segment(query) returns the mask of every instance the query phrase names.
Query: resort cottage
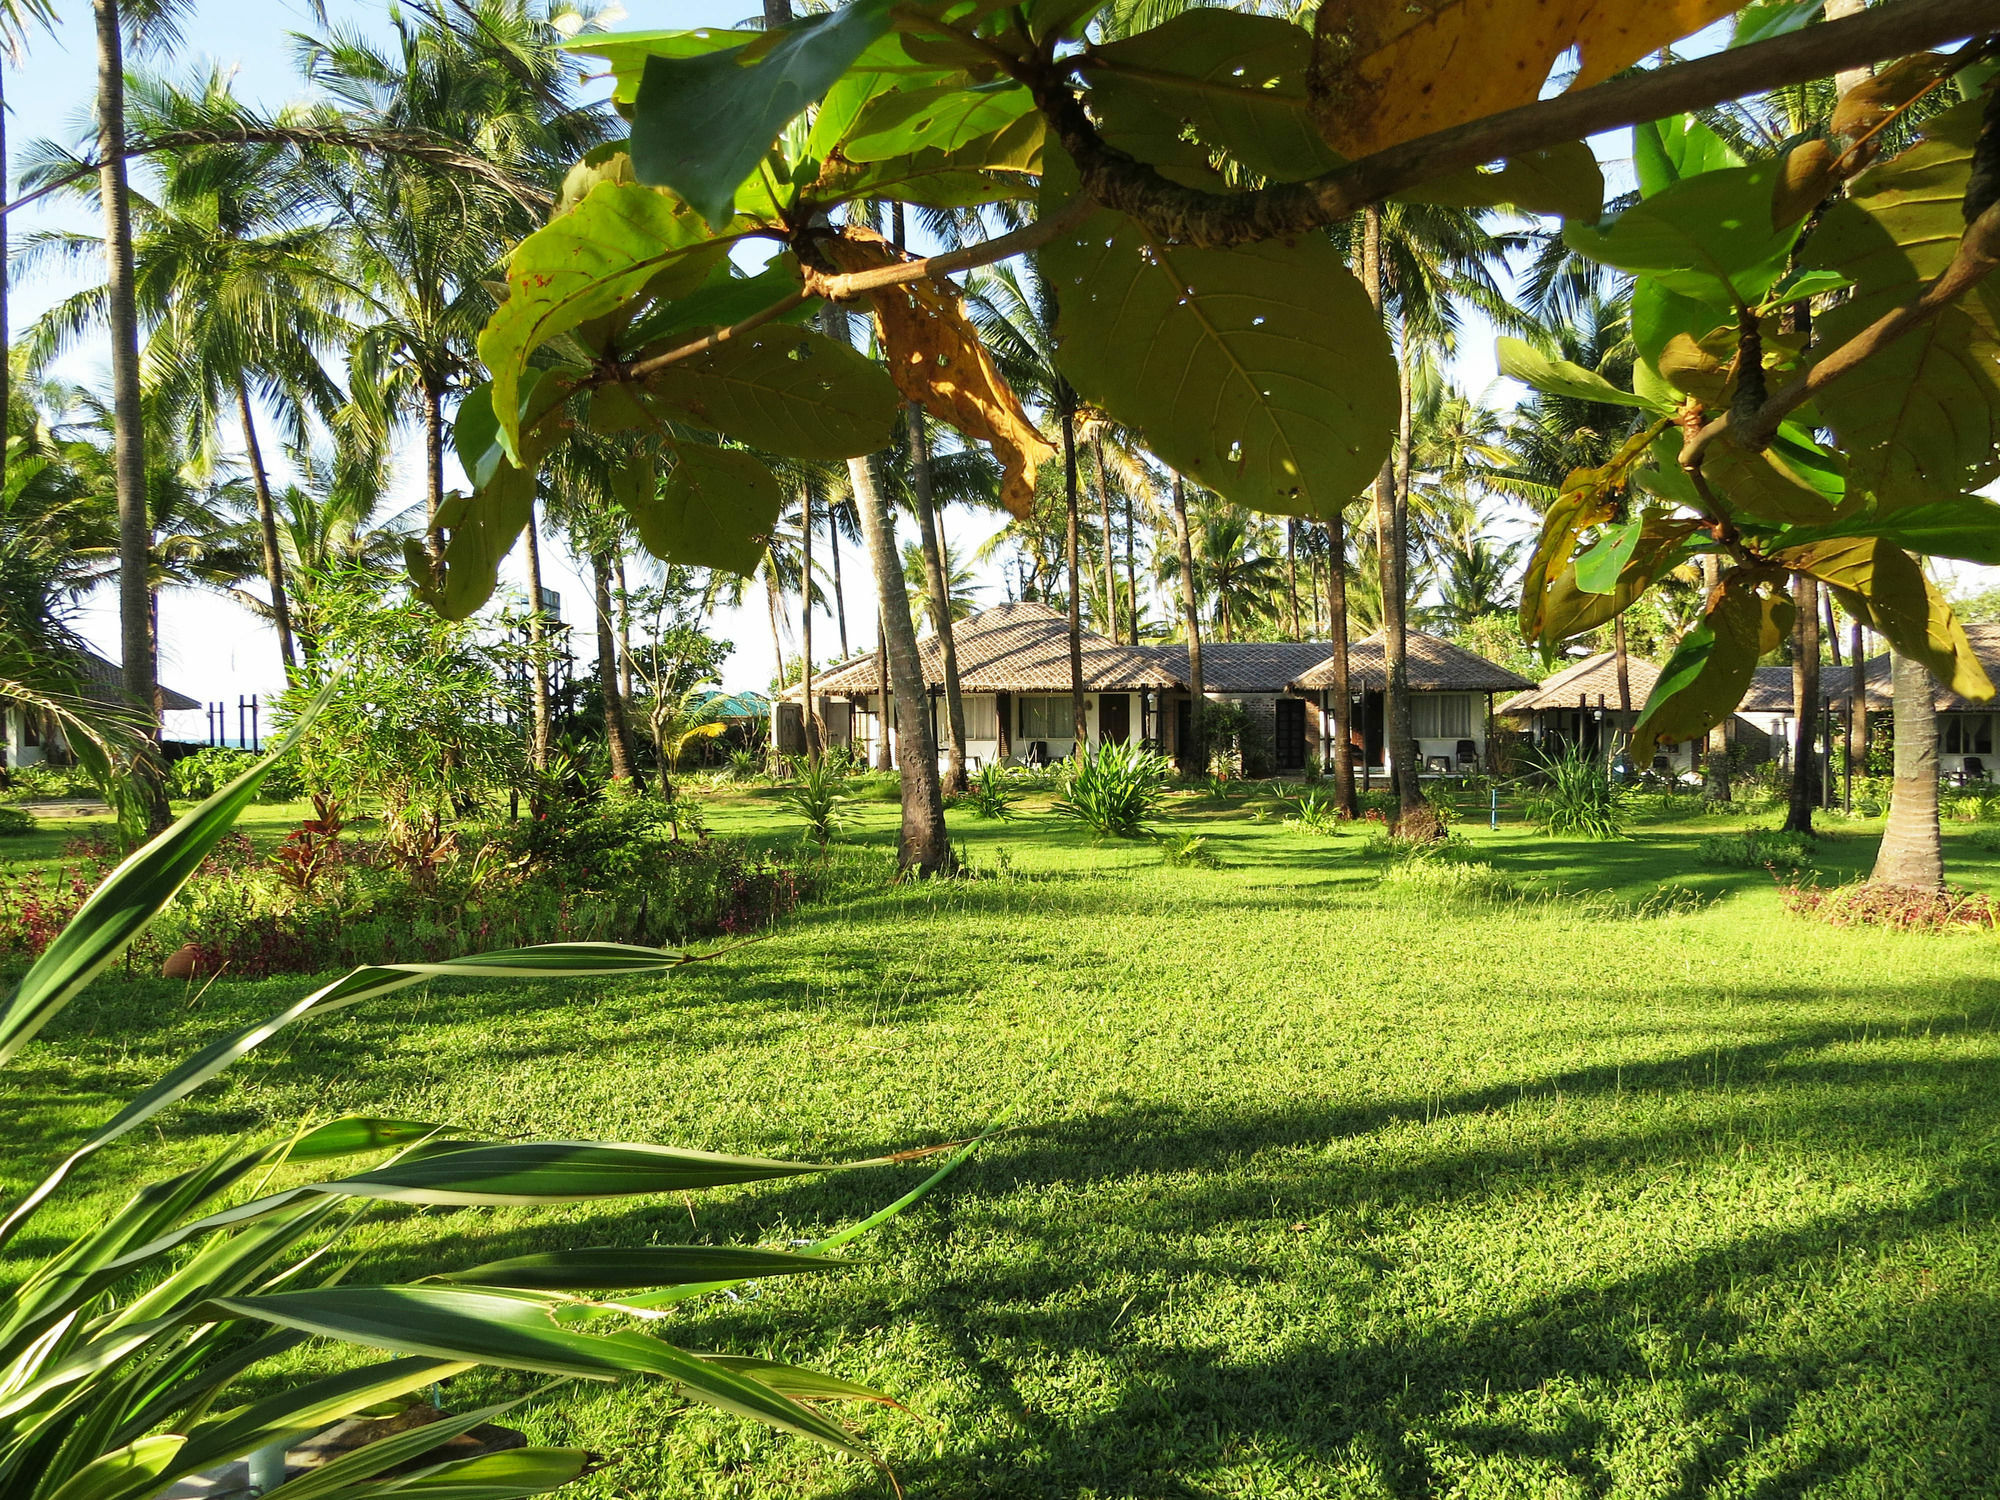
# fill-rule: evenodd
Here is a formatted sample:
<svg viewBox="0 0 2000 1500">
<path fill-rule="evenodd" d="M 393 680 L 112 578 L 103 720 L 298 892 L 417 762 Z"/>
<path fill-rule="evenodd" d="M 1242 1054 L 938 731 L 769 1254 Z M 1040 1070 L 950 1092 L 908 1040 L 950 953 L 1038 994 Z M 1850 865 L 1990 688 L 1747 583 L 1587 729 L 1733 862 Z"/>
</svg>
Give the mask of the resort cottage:
<svg viewBox="0 0 2000 1500">
<path fill-rule="evenodd" d="M 69 754 L 59 725 L 47 722 L 44 715 L 25 704 L 0 698 L 0 718 L 4 719 L 4 767 L 11 771 L 51 761 L 65 761 Z M 104 704 L 125 702 L 121 667 L 86 649 L 77 651 L 73 663 L 83 696 Z M 201 702 L 162 684 L 157 689 L 161 711 L 182 711 L 202 708 Z"/>
</svg>

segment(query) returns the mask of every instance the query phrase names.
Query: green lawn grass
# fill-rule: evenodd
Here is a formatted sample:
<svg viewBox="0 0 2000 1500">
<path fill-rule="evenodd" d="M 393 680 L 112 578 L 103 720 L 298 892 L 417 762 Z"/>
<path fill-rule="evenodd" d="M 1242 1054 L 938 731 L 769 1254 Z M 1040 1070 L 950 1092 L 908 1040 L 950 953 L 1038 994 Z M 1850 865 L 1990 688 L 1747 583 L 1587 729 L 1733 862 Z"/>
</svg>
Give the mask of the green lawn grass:
<svg viewBox="0 0 2000 1500">
<path fill-rule="evenodd" d="M 879 1385 L 905 1405 L 853 1414 L 911 1497 L 1961 1495 L 2000 1493 L 2000 1035 L 2000 949 L 1989 935 L 1914 937 L 1819 927 L 1784 914 L 1769 875 L 1699 864 L 1700 837 L 1739 822 L 1672 824 L 1605 846 L 1469 828 L 1480 859 L 1577 898 L 1478 904 L 1390 895 L 1355 835 L 1316 840 L 1223 805 L 1184 801 L 1164 821 L 1209 833 L 1226 869 L 1166 870 L 1148 845 L 1096 845 L 1037 809 L 1006 825 L 951 818 L 981 879 L 873 892 L 799 914 L 761 941 L 662 981 L 413 991 L 294 1039 L 238 1068 L 119 1159 L 126 1170 L 177 1164 L 262 1124 L 346 1109 L 453 1121 L 471 1130 L 617 1138 L 837 1160 L 968 1135 L 1012 1105 L 1016 1124 L 928 1201 L 868 1243 L 852 1273 L 770 1285 L 748 1300 L 694 1304 L 663 1330 L 692 1347 L 770 1353 Z M 918 1180 L 919 1164 L 673 1201 L 546 1211 L 407 1214 L 370 1231 L 369 1253 L 400 1271 L 568 1243 L 789 1242 L 850 1222 Z M 538 1439 L 597 1448 L 608 1461 L 578 1492 L 602 1497 L 884 1495 L 870 1472 L 636 1386 L 560 1391 L 510 1417 Z M 305 980 L 182 986 L 108 980 L 0 1084 L 6 1161 L 49 1155 L 171 1059 L 303 989 Z M 734 793 L 709 810 L 715 831 L 789 841 L 791 824 L 771 795 Z M 1837 825 L 1823 856 L 1829 882 L 1865 871 L 1880 825 Z M 1953 879 L 2000 890 L 2000 858 L 1952 830 Z M 1629 911 L 1667 882 L 1700 892 L 1691 910 L 1640 919 Z M 895 809 L 863 804 L 847 841 L 887 849 Z M 76 1223 L 116 1187 L 94 1168 L 66 1210 Z M 479 1376 L 446 1392 L 455 1408 L 525 1383 Z"/>
</svg>

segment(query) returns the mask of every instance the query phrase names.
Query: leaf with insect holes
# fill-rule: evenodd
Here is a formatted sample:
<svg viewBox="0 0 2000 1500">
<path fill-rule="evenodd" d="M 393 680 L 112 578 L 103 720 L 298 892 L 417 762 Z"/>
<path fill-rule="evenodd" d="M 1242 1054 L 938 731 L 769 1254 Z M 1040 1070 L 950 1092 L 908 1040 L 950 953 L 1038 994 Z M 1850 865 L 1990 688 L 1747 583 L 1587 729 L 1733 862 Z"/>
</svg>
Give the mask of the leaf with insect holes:
<svg viewBox="0 0 2000 1500">
<path fill-rule="evenodd" d="M 1611 77 L 1648 54 L 1737 10 L 1739 0 L 1428 0 L 1343 0 L 1317 10 L 1312 92 L 1314 114 L 1325 140 L 1349 157 L 1361 157 L 1391 145 L 1536 101 L 1557 59 L 1574 47 L 1581 56 L 1572 89 L 1587 88 Z"/>
<path fill-rule="evenodd" d="M 896 388 L 881 367 L 853 349 L 806 329 L 774 323 L 732 339 L 702 354 L 670 365 L 646 379 L 650 405 L 753 447 L 800 459 L 839 459 L 864 456 L 888 447 L 900 404 Z"/>
<path fill-rule="evenodd" d="M 1349 505 L 1372 482 L 1389 450 L 1399 410 L 1394 360 L 1382 321 L 1332 243 L 1321 235 L 1210 252 L 1168 242 L 1135 221 L 1107 209 L 1042 250 L 1042 272 L 1058 304 L 1056 362 L 1083 397 L 1143 434 L 1149 447 L 1174 469 L 1237 504 L 1269 513 L 1327 518 Z M 1053 174 L 1043 180 L 1046 213 Z"/>
<path fill-rule="evenodd" d="M 841 154 L 854 163 L 884 161 L 926 150 L 951 151 L 1006 129 L 1034 109 L 1030 92 L 1010 81 L 989 85 L 969 85 L 962 81 L 930 88 L 888 93 L 875 97 L 863 111 L 852 132 L 840 143 Z"/>
<path fill-rule="evenodd" d="M 782 490 L 764 462 L 746 451 L 683 443 L 665 483 L 655 488 L 652 475 L 636 464 L 627 469 L 637 481 L 617 488 L 616 495 L 648 551 L 663 561 L 686 566 L 712 568 L 751 577 L 766 552 L 782 506 Z"/>
</svg>

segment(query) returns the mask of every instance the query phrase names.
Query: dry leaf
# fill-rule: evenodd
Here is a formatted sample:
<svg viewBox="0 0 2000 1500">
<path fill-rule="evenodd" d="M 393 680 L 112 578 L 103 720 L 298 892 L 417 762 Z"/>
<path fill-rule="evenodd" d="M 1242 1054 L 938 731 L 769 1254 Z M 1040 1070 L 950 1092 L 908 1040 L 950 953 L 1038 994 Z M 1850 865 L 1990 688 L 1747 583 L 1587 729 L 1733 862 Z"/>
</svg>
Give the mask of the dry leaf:
<svg viewBox="0 0 2000 1500">
<path fill-rule="evenodd" d="M 991 446 L 1002 467 L 1001 499 L 1012 514 L 1024 520 L 1033 510 L 1037 467 L 1056 455 L 1056 449 L 1040 434 L 980 341 L 957 296 L 937 280 L 882 288 L 869 293 L 892 380 L 907 399 L 918 402 L 930 415 Z M 881 235 L 851 224 L 826 245 L 830 257 L 842 272 L 862 271 L 899 263 L 904 259 Z"/>
<path fill-rule="evenodd" d="M 1394 144 L 1536 101 L 1556 59 L 1571 46 L 1580 47 L 1581 69 L 1572 87 L 1584 88 L 1603 81 L 1647 54 L 1740 8 L 1742 0 L 1325 0 L 1318 11 L 1309 88 L 1315 122 L 1329 144 L 1352 159 Z"/>
<path fill-rule="evenodd" d="M 1831 132 L 1837 137 L 1855 142 L 1932 86 L 1953 61 L 1940 53 L 1926 52 L 1902 58 L 1871 77 L 1860 82 L 1841 96 L 1831 119 Z"/>
<path fill-rule="evenodd" d="M 1804 142 L 1786 155 L 1781 167 L 1779 180 L 1774 190 L 1772 220 L 1774 230 L 1801 220 L 1830 194 L 1839 181 L 1835 173 L 1836 154 L 1825 140 L 1813 139 Z"/>
</svg>

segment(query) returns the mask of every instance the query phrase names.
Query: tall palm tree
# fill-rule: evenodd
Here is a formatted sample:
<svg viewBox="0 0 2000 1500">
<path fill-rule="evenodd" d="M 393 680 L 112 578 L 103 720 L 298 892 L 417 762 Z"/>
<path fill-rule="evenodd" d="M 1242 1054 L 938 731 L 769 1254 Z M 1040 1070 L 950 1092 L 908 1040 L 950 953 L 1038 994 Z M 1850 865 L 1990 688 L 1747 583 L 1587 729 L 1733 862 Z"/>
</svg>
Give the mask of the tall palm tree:
<svg viewBox="0 0 2000 1500">
<path fill-rule="evenodd" d="M 10 197 L 12 181 L 6 135 L 5 67 L 21 63 L 28 33 L 32 28 L 51 29 L 55 20 L 54 0 L 0 0 L 0 197 Z M 0 418 L 11 409 L 11 332 L 8 297 L 8 276 L 0 273 Z M 5 214 L 0 216 L 0 269 L 10 265 L 8 238 L 9 228 Z M 0 492 L 6 487 L 8 459 L 4 443 L 0 443 Z"/>
<path fill-rule="evenodd" d="M 943 620 L 957 621 L 967 618 L 975 609 L 976 576 L 971 570 L 958 564 L 948 553 L 943 561 L 947 583 L 946 606 L 942 611 L 933 592 L 928 562 L 919 546 L 911 542 L 903 547 L 903 568 L 906 586 L 912 597 L 913 622 L 921 626 L 927 623 L 932 632 L 941 635 Z"/>
<path fill-rule="evenodd" d="M 352 124 L 449 140 L 489 160 L 518 190 L 408 157 L 326 153 L 317 175 L 321 193 L 347 234 L 350 274 L 366 302 L 366 327 L 352 348 L 350 385 L 384 426 L 415 418 L 423 433 L 427 512 L 432 518 L 442 500 L 446 404 L 477 367 L 473 344 L 493 305 L 485 284 L 510 246 L 535 228 L 562 175 L 579 156 L 609 136 L 616 119 L 605 106 L 577 102 L 575 63 L 549 45 L 563 35 L 523 0 L 468 0 L 454 13 L 427 11 L 421 23 L 396 15 L 388 47 L 341 28 L 298 40 L 307 76 Z"/>
<path fill-rule="evenodd" d="M 214 145 L 161 157 L 159 190 L 133 200 L 135 305 L 146 334 L 142 371 L 145 396 L 190 451 L 212 464 L 219 430 L 231 418 L 239 428 L 254 499 L 271 618 L 288 672 L 297 666 L 274 498 L 253 411 L 253 397 L 279 414 L 294 445 L 303 441 L 309 416 L 330 420 L 341 399 L 320 358 L 348 331 L 342 312 L 348 294 L 337 265 L 335 233 L 309 216 L 310 203 L 279 147 Z M 232 107 L 227 75 L 213 70 L 187 91 L 158 78 L 136 77 L 128 82 L 128 115 L 143 135 L 156 135 L 224 114 Z M 98 285 L 79 292 L 50 310 L 38 324 L 30 358 L 40 364 L 108 316 L 108 289 Z M 24 250 L 24 264 L 52 253 L 102 253 L 101 238 L 51 232 L 36 236 Z"/>
</svg>

